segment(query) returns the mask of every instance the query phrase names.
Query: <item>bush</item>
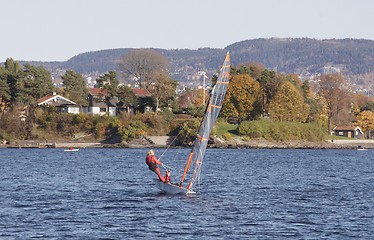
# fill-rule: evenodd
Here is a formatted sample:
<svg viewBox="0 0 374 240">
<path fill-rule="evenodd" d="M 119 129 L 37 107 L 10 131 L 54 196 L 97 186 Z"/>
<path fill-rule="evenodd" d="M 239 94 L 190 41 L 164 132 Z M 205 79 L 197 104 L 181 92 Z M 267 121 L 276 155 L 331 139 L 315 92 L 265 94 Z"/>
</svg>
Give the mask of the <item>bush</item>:
<svg viewBox="0 0 374 240">
<path fill-rule="evenodd" d="M 233 137 L 232 136 L 230 133 L 227 132 L 222 135 L 223 139 L 227 141 L 231 141 Z"/>
<path fill-rule="evenodd" d="M 240 124 L 239 125 L 237 130 L 239 135 L 244 136 L 248 136 L 252 138 L 268 138 L 270 133 L 270 129 L 271 125 L 268 124 L 268 121 L 261 120 L 259 121 L 245 121 Z"/>
<path fill-rule="evenodd" d="M 119 131 L 119 135 L 121 136 L 122 141 L 128 142 L 137 138 L 145 134 L 147 130 L 147 128 L 146 124 L 140 121 L 135 121 L 130 124 L 121 128 Z"/>
<path fill-rule="evenodd" d="M 254 121 L 246 121 L 241 123 L 238 127 L 238 131 L 239 135 L 248 137 L 253 138 L 264 138 L 270 140 L 281 141 L 298 140 L 319 141 L 323 140 L 325 136 L 324 129 L 320 126 L 316 124 L 310 123 L 288 122 L 279 122 L 270 120 L 266 120 L 262 120 Z"/>
<path fill-rule="evenodd" d="M 184 144 L 185 143 L 188 145 L 192 145 L 196 138 L 196 135 L 201 121 L 202 120 L 198 118 L 195 118 L 188 120 L 183 123 L 182 124 L 178 129 L 179 134 L 178 137 L 178 141 L 180 144 Z"/>
</svg>

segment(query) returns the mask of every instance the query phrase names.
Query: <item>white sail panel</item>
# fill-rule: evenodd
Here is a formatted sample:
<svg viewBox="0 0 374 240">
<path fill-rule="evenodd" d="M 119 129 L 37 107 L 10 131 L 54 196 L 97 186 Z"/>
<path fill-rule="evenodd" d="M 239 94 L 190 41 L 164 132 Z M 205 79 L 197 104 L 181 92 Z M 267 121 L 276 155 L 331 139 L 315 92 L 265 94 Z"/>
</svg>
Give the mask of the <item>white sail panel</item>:
<svg viewBox="0 0 374 240">
<path fill-rule="evenodd" d="M 229 52 L 227 54 L 216 83 L 213 89 L 208 103 L 195 141 L 185 168 L 180 184 L 184 181 L 185 176 L 189 168 L 193 166 L 192 176 L 188 185 L 187 189 L 192 189 L 194 183 L 200 174 L 201 167 L 206 149 L 211 131 L 216 121 L 220 111 L 222 107 L 223 102 L 227 89 L 229 81 L 230 65 L 230 61 Z"/>
</svg>

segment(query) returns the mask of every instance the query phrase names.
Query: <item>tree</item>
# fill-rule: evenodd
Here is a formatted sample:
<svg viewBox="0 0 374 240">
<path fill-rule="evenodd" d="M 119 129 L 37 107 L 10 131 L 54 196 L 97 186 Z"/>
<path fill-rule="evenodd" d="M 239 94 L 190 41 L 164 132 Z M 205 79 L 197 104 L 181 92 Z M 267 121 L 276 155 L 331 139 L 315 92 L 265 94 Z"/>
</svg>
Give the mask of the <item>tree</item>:
<svg viewBox="0 0 374 240">
<path fill-rule="evenodd" d="M 119 84 L 119 82 L 117 78 L 117 73 L 114 71 L 109 71 L 110 72 L 106 73 L 105 74 L 100 76 L 96 79 L 97 85 L 98 88 L 102 88 L 107 89 L 108 93 L 110 96 L 111 97 L 116 96 L 116 92 Z"/>
<path fill-rule="evenodd" d="M 7 59 L 6 64 L 6 68 L 8 71 L 7 80 L 10 92 L 11 97 L 15 104 L 19 104 L 19 106 L 26 117 L 24 128 L 26 135 L 26 139 L 30 138 L 32 135 L 33 124 L 35 119 L 34 114 L 34 109 L 36 105 L 39 98 L 43 97 L 49 93 L 53 93 L 54 89 L 50 72 L 40 66 L 39 67 L 33 66 L 26 64 L 22 72 L 18 64 L 14 62 L 10 59 Z"/>
<path fill-rule="evenodd" d="M 118 61 L 118 65 L 120 69 L 127 78 L 133 78 L 137 84 L 141 87 L 146 88 L 153 82 L 155 77 L 156 77 L 161 73 L 165 73 L 167 68 L 169 64 L 165 57 L 160 53 L 154 50 L 150 49 L 137 49 L 132 51 L 127 55 L 124 56 Z"/>
<path fill-rule="evenodd" d="M 127 113 L 130 113 L 130 106 L 135 106 L 137 102 L 137 98 L 130 87 L 122 85 L 118 87 L 117 91 L 117 95 L 120 102 L 120 105 L 125 105 L 127 109 Z"/>
<path fill-rule="evenodd" d="M 149 92 L 153 95 L 152 96 L 156 101 L 156 111 L 159 109 L 160 105 L 166 106 L 167 108 L 168 104 L 168 100 L 171 101 L 175 99 L 176 95 L 176 90 L 178 83 L 170 78 L 169 75 L 163 74 L 159 74 L 155 79 L 155 80 L 148 88 Z"/>
<path fill-rule="evenodd" d="M 364 132 L 369 131 L 369 135 L 371 130 L 374 130 L 374 112 L 372 111 L 362 111 L 357 117 L 357 124 Z M 370 135 L 369 138 L 371 137 Z"/>
<path fill-rule="evenodd" d="M 354 107 L 354 112 L 356 115 L 360 113 L 360 112 L 364 110 L 368 110 L 370 109 L 366 109 L 368 105 L 369 102 L 370 104 L 370 98 L 364 94 L 360 93 L 362 94 L 355 94 L 353 95 Z"/>
<path fill-rule="evenodd" d="M 77 103 L 81 108 L 87 104 L 88 89 L 87 88 L 85 80 L 82 75 L 72 70 L 67 70 L 65 74 L 62 76 L 64 88 L 64 93 L 66 97 Z"/>
<path fill-rule="evenodd" d="M 280 121 L 286 121 L 305 122 L 307 118 L 309 111 L 309 107 L 305 102 L 304 104 L 304 99 L 302 95 L 291 82 L 286 81 L 282 85 L 278 91 L 276 96 L 271 100 L 269 107 L 270 118 Z"/>
<path fill-rule="evenodd" d="M 240 122 L 252 118 L 254 118 L 256 114 L 252 111 L 255 110 L 255 105 L 258 100 L 260 92 L 260 84 L 247 74 L 239 74 L 233 76 L 230 81 L 229 84 L 225 99 L 224 100 L 223 107 L 221 112 L 221 116 L 226 119 L 234 118 Z"/>
<path fill-rule="evenodd" d="M 302 87 L 303 95 L 304 99 L 308 100 L 306 99 L 311 99 L 313 94 L 312 90 L 311 89 L 310 84 L 308 80 L 305 80 L 302 85 Z"/>
<path fill-rule="evenodd" d="M 331 130 L 332 119 L 337 116 L 345 109 L 350 108 L 349 103 L 349 94 L 347 90 L 343 89 L 343 84 L 344 86 L 345 81 L 341 75 L 335 74 L 329 74 L 325 75 L 322 75 L 319 84 L 319 93 L 323 98 L 325 102 L 326 106 L 327 114 L 327 120 L 328 134 Z"/>
<path fill-rule="evenodd" d="M 27 64 L 24 67 L 24 72 L 23 76 L 19 80 L 17 86 L 18 91 L 17 92 L 17 96 L 16 98 L 17 102 L 27 105 L 36 105 L 37 100 L 47 95 L 52 93 L 55 89 L 52 80 L 50 72 L 44 68 L 40 66 L 38 67 Z"/>
<path fill-rule="evenodd" d="M 257 80 L 260 84 L 261 89 L 262 93 L 262 98 L 261 103 L 263 115 L 266 116 L 268 112 L 268 105 L 272 99 L 274 97 L 275 97 L 280 87 L 286 80 L 283 76 L 276 73 L 276 72 L 265 69 L 266 70 L 263 70 L 260 76 Z"/>
<path fill-rule="evenodd" d="M 260 78 L 262 73 L 265 69 L 265 68 L 262 64 L 254 62 L 249 62 L 251 63 L 246 63 L 242 65 L 239 65 L 239 68 L 235 71 L 237 71 L 237 74 L 248 74 L 254 79 L 258 79 Z"/>
<path fill-rule="evenodd" d="M 192 107 L 197 106 L 201 106 L 203 102 L 203 97 L 204 93 L 202 92 L 205 90 L 201 89 L 196 89 L 198 88 L 194 89 L 186 89 L 183 93 L 179 98 L 179 104 L 181 109 L 191 108 Z M 206 98 L 208 95 L 209 94 L 205 94 Z"/>
<path fill-rule="evenodd" d="M 9 87 L 11 98 L 11 102 L 15 102 L 16 97 L 18 92 L 17 85 L 19 78 L 22 76 L 23 72 L 21 65 L 16 61 L 12 61 L 14 60 L 11 58 L 7 58 L 5 64 L 5 68 L 7 76 L 7 82 Z"/>
<path fill-rule="evenodd" d="M 117 77 L 117 75 L 115 71 L 111 71 L 107 73 L 104 73 L 106 74 L 99 76 L 96 80 L 98 89 L 99 88 L 108 90 L 107 91 L 107 95 L 103 96 L 98 96 L 101 97 L 103 97 L 102 98 L 107 106 L 107 107 L 111 106 L 111 102 L 114 97 L 117 96 L 117 90 L 119 83 L 119 82 L 116 77 Z"/>
<path fill-rule="evenodd" d="M 369 101 L 364 108 L 365 110 L 369 110 L 374 111 L 374 103 L 373 99 L 370 103 Z"/>
<path fill-rule="evenodd" d="M 0 121 L 5 111 L 9 106 L 11 101 L 11 95 L 9 86 L 7 82 L 7 74 L 5 68 L 4 68 L 0 66 Z"/>
</svg>

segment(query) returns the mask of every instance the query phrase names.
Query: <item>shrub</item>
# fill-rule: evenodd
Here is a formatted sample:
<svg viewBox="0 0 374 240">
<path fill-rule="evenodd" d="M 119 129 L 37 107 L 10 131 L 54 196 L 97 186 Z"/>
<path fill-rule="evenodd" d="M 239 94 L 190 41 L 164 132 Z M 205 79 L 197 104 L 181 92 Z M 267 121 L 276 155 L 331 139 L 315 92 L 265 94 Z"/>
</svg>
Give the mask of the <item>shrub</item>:
<svg viewBox="0 0 374 240">
<path fill-rule="evenodd" d="M 232 136 L 230 133 L 227 132 L 222 135 L 223 139 L 227 141 L 231 141 L 233 137 Z"/>
<path fill-rule="evenodd" d="M 316 124 L 310 123 L 288 122 L 280 122 L 268 120 L 259 120 L 257 121 L 246 121 L 241 123 L 238 127 L 238 131 L 239 135 L 248 137 L 253 138 L 264 138 L 270 140 L 282 141 L 297 140 L 320 141 L 324 139 L 324 129 L 320 126 Z"/>
<path fill-rule="evenodd" d="M 198 130 L 201 121 L 202 120 L 198 118 L 194 118 L 186 121 L 180 126 L 179 125 L 178 132 L 179 132 L 178 141 L 179 142 L 182 144 L 186 143 L 187 145 L 191 145 L 194 141 L 196 137 L 196 134 Z"/>
<path fill-rule="evenodd" d="M 126 126 L 122 127 L 119 131 L 119 135 L 121 136 L 122 141 L 128 142 L 137 138 L 140 136 L 145 134 L 147 130 L 147 128 L 146 124 L 138 120 L 136 121 L 135 121 Z"/>
</svg>

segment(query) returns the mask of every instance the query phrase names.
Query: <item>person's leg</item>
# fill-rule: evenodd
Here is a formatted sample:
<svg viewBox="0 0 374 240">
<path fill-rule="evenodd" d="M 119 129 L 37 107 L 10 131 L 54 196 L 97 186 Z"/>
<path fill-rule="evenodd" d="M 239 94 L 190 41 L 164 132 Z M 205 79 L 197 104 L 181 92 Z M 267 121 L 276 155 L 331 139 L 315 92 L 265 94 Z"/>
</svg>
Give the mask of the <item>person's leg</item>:
<svg viewBox="0 0 374 240">
<path fill-rule="evenodd" d="M 159 168 L 156 168 L 156 173 L 158 176 L 160 181 L 165 182 L 165 180 L 163 176 L 162 177 L 161 172 Z"/>
</svg>

